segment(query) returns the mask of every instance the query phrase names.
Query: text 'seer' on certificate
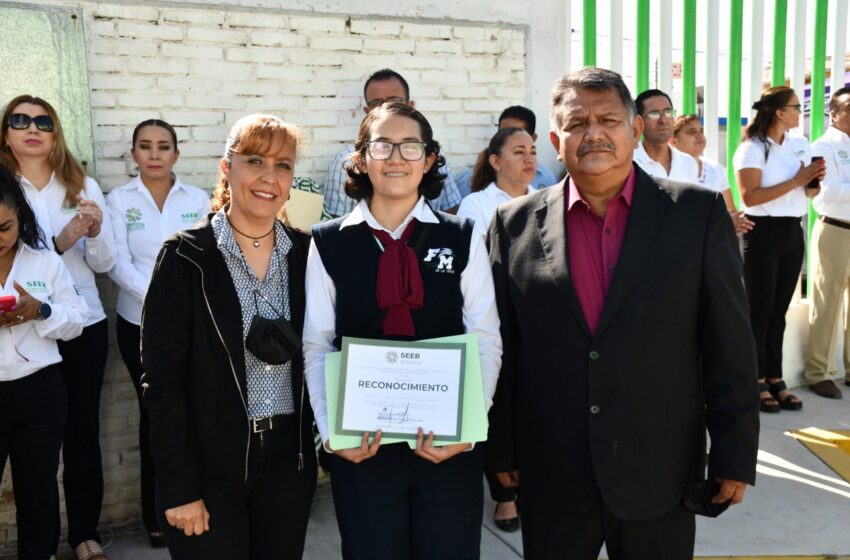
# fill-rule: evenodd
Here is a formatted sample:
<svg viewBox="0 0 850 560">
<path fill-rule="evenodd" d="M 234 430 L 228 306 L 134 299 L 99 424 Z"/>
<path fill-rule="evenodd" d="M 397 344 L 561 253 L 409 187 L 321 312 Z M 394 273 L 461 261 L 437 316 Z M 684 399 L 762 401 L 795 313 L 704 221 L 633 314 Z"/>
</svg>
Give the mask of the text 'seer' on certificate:
<svg viewBox="0 0 850 560">
<path fill-rule="evenodd" d="M 445 338 L 408 342 L 343 338 L 342 352 L 328 353 L 325 359 L 325 382 L 331 447 L 335 449 L 360 447 L 363 431 L 372 434 L 378 429 L 382 430 L 382 444 L 405 442 L 415 449 L 418 428 L 422 427 L 426 433 L 434 431 L 434 445 L 486 441 L 488 427 L 477 339 L 473 333 Z"/>
</svg>

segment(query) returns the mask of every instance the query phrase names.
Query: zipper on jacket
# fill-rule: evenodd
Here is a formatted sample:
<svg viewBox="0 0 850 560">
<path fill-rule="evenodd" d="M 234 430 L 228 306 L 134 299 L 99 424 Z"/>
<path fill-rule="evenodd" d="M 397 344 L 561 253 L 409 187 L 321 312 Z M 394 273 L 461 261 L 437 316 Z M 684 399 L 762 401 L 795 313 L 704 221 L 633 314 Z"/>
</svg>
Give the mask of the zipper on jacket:
<svg viewBox="0 0 850 560">
<path fill-rule="evenodd" d="M 187 256 L 181 253 L 178 245 L 176 253 L 194 265 L 199 271 L 201 275 L 201 289 L 208 312 L 221 342 L 227 354 L 234 381 L 244 409 L 247 422 L 247 440 L 245 456 L 245 481 L 248 481 L 248 468 L 251 434 L 251 426 L 250 417 L 245 399 L 238 382 L 238 378 L 233 364 L 231 355 L 213 315 L 209 301 L 204 286 L 204 272 L 200 265 Z M 185 241 L 200 251 L 204 251 L 185 239 L 181 241 Z"/>
</svg>

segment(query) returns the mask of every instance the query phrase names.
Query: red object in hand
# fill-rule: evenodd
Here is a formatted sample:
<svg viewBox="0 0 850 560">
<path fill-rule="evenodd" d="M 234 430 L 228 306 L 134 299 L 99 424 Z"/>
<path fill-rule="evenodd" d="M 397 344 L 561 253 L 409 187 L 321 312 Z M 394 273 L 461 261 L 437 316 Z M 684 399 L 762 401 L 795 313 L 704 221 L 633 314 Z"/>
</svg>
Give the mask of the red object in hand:
<svg viewBox="0 0 850 560">
<path fill-rule="evenodd" d="M 13 294 L 8 296 L 0 296 L 0 311 L 9 312 L 13 310 L 17 302 L 17 298 Z"/>
</svg>

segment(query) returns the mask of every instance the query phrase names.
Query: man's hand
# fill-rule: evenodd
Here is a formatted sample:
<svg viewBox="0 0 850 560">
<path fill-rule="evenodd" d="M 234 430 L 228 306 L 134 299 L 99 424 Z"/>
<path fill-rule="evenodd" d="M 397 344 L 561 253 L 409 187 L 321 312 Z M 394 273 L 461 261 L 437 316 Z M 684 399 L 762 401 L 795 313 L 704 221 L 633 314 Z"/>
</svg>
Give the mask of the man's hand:
<svg viewBox="0 0 850 560">
<path fill-rule="evenodd" d="M 325 446 L 339 456 L 354 463 L 359 463 L 376 455 L 379 449 L 382 434 L 381 430 L 378 430 L 370 446 L 369 443 L 369 433 L 365 432 L 362 437 L 361 446 L 357 448 L 346 449 L 337 451 L 332 449 L 328 440 L 325 444 Z"/>
<path fill-rule="evenodd" d="M 729 502 L 730 505 L 735 505 L 739 503 L 743 500 L 746 489 L 746 483 L 732 480 L 716 478 L 716 480 L 721 486 L 720 490 L 712 499 L 712 503 L 716 504 Z"/>
<path fill-rule="evenodd" d="M 497 479 L 502 486 L 506 488 L 515 488 L 519 486 L 520 478 L 520 473 L 518 469 L 513 471 L 496 473 Z"/>
<path fill-rule="evenodd" d="M 210 515 L 205 506 L 203 499 L 188 504 L 165 510 L 166 521 L 175 528 L 184 532 L 186 536 L 200 535 L 206 531 L 210 530 L 209 525 Z"/>
<path fill-rule="evenodd" d="M 433 463 L 438 464 L 451 458 L 471 448 L 469 443 L 462 443 L 443 446 L 433 446 L 434 434 L 430 431 L 428 438 L 424 438 L 424 431 L 421 427 L 418 429 L 417 444 L 415 451 L 416 455 Z"/>
</svg>

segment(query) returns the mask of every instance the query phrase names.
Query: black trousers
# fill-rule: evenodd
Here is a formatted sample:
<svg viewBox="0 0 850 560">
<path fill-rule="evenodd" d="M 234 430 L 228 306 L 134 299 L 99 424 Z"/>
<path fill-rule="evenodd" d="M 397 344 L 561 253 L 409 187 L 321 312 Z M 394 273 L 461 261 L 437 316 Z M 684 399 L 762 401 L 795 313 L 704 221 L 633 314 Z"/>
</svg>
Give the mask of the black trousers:
<svg viewBox="0 0 850 560">
<path fill-rule="evenodd" d="M 480 448 L 460 454 L 441 464 L 434 464 L 416 456 L 406 443 L 382 446 L 376 456 L 357 464 L 350 462 L 335 455 L 331 455 L 331 481 L 337 519 L 342 539 L 342 553 L 345 560 L 472 560 L 479 559 L 483 502 L 483 489 L 480 478 L 483 467 L 483 454 Z"/>
<path fill-rule="evenodd" d="M 142 516 L 145 527 L 149 533 L 160 531 L 160 526 L 157 518 L 155 504 L 155 478 L 153 461 L 151 456 L 150 441 L 150 426 L 148 414 L 142 402 L 141 378 L 144 372 L 141 362 L 140 351 L 140 326 L 131 323 L 119 315 L 117 319 L 117 340 L 119 351 L 131 377 L 139 404 L 140 415 L 139 430 L 139 443 L 141 471 L 141 496 Z"/>
<path fill-rule="evenodd" d="M 596 560 L 604 542 L 610 560 L 689 560 L 693 558 L 695 531 L 695 516 L 679 506 L 660 516 L 638 521 L 624 521 L 616 518 L 599 497 L 590 511 L 568 512 L 523 497 L 522 533 L 524 558 L 528 560 Z"/>
<path fill-rule="evenodd" d="M 756 226 L 744 235 L 745 246 L 744 255 L 744 280 L 749 303 L 751 324 L 756 346 L 759 378 L 779 378 L 783 377 L 782 364 L 782 349 L 785 326 L 785 316 L 801 273 L 804 250 L 804 240 L 800 217 L 771 217 L 747 216 Z"/>
<path fill-rule="evenodd" d="M 501 485 L 497 478 L 495 473 L 490 472 L 485 468 L 485 476 L 489 489 L 492 500 L 498 503 L 509 502 L 515 501 L 517 497 L 517 492 L 515 488 L 508 488 Z"/>
<path fill-rule="evenodd" d="M 295 415 L 287 415 L 282 422 L 275 418 L 274 429 L 258 434 L 253 434 L 249 456 L 249 473 L 247 481 L 239 480 L 231 484 L 207 483 L 203 499 L 210 516 L 210 531 L 198 536 L 188 536 L 167 524 L 163 508 L 157 508 L 159 519 L 173 560 L 297 560 L 302 558 L 310 508 L 316 484 L 317 470 L 315 455 L 311 452 L 304 455 L 304 469 L 298 470 L 298 429 Z"/>
<path fill-rule="evenodd" d="M 68 389 L 69 403 L 62 452 L 64 462 L 63 481 L 68 523 L 68 541 L 72 548 L 87 540 L 101 541 L 97 529 L 101 512 L 104 490 L 99 423 L 101 394 L 108 349 L 108 325 L 105 319 L 84 329 L 81 335 L 70 341 L 57 341 L 63 361 L 58 365 Z"/>
<path fill-rule="evenodd" d="M 68 392 L 58 367 L 50 366 L 21 379 L 0 382 L 0 480 L 8 457 L 11 461 L 18 536 L 18 556 L 20 560 L 46 560 L 57 550 L 58 534 L 54 531 L 59 509 L 57 482 L 59 455 L 68 409 Z"/>
</svg>

